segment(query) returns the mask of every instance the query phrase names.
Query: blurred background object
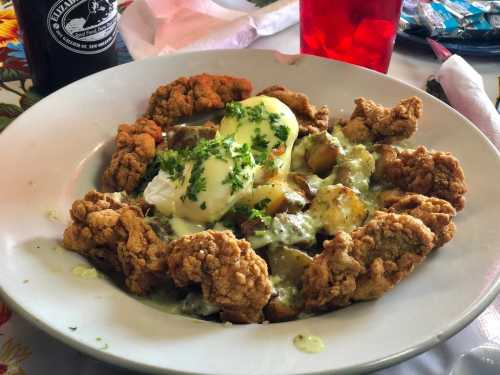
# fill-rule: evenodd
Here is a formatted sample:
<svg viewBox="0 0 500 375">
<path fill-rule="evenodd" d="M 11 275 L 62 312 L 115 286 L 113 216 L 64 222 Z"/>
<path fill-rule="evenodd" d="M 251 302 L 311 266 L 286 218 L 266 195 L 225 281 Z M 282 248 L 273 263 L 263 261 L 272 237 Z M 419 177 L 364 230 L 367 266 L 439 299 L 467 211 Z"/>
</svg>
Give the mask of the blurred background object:
<svg viewBox="0 0 500 375">
<path fill-rule="evenodd" d="M 301 28 L 301 53 L 326 57 L 366 67 L 383 73 L 387 73 L 391 57 L 402 5 L 402 0 L 338 0 L 334 2 L 327 0 L 300 0 Z"/>
<path fill-rule="evenodd" d="M 442 44 L 453 53 L 457 53 L 463 56 L 500 56 L 500 0 L 405 0 L 403 5 L 398 32 L 398 42 L 423 50 L 430 49 L 424 38 L 431 36 Z"/>
<path fill-rule="evenodd" d="M 222 1 L 202 0 L 185 0 L 181 2 L 166 0 L 135 0 L 124 14 L 120 22 L 120 31 L 133 58 L 138 59 L 178 52 L 215 49 L 240 48 L 245 48 L 261 37 L 273 35 L 299 22 L 299 0 L 257 1 L 251 2 L 263 6 L 262 8 L 257 7 L 244 0 L 226 0 Z"/>
<path fill-rule="evenodd" d="M 118 17 L 117 0 L 91 0 L 75 3 L 62 0 L 14 0 L 14 5 L 21 29 L 29 65 L 34 83 L 39 92 L 47 94 L 88 75 L 113 66 L 117 64 L 117 57 L 115 47 Z"/>
<path fill-rule="evenodd" d="M 443 63 L 437 72 L 435 77 L 440 86 L 448 104 L 454 108 L 466 117 L 480 129 L 492 142 L 496 147 L 500 149 L 500 116 L 486 93 L 482 76 L 469 64 L 459 55 L 453 54 L 438 42 L 428 37 L 427 41 L 431 47 L 439 61 Z"/>
</svg>

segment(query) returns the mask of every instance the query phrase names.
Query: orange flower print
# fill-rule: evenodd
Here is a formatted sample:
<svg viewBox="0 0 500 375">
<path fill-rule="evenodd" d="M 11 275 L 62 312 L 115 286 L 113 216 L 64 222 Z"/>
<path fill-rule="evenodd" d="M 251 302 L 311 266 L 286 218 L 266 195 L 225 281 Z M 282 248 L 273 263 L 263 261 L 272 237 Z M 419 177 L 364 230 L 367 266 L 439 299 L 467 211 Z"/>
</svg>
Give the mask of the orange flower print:
<svg viewBox="0 0 500 375">
<path fill-rule="evenodd" d="M 23 346 L 19 344 L 15 344 L 12 338 L 10 338 L 4 343 L 0 349 L 0 375 L 25 375 L 25 371 L 21 368 L 21 363 L 28 358 L 31 354 L 30 350 Z"/>
<path fill-rule="evenodd" d="M 11 312 L 4 303 L 0 300 L 0 327 L 4 324 L 9 320 L 11 316 Z M 1 375 L 1 371 L 0 373 Z"/>
<path fill-rule="evenodd" d="M 15 13 L 13 9 L 0 9 L 0 48 L 4 48 L 8 43 L 19 43 L 18 34 L 18 26 L 17 19 Z"/>
</svg>

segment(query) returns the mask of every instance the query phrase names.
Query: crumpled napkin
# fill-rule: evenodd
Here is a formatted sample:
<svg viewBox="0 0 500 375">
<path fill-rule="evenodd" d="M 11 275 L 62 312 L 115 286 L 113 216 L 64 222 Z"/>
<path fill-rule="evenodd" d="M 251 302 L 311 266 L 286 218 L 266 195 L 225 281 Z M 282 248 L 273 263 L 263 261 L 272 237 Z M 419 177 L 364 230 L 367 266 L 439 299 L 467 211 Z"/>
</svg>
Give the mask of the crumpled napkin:
<svg viewBox="0 0 500 375">
<path fill-rule="evenodd" d="M 451 106 L 465 116 L 481 130 L 491 141 L 500 151 L 500 116 L 485 91 L 482 77 L 476 70 L 461 57 L 457 55 L 451 55 L 442 65 L 436 75 L 448 98 Z"/>
<path fill-rule="evenodd" d="M 455 363 L 451 372 L 450 375 L 472 375 L 476 374 L 487 375 L 498 375 L 499 371 L 500 355 L 499 347 L 489 344 L 487 345 L 482 345 L 472 349 L 468 352 L 461 355 Z"/>
<path fill-rule="evenodd" d="M 214 49 L 241 48 L 246 47 L 261 36 L 271 35 L 297 23 L 299 19 L 299 0 L 280 0 L 263 8 L 247 13 L 226 8 L 210 0 L 136 0 L 126 10 L 120 19 L 120 32 L 132 56 L 137 59 L 166 54 L 178 51 L 188 51 Z"/>
</svg>

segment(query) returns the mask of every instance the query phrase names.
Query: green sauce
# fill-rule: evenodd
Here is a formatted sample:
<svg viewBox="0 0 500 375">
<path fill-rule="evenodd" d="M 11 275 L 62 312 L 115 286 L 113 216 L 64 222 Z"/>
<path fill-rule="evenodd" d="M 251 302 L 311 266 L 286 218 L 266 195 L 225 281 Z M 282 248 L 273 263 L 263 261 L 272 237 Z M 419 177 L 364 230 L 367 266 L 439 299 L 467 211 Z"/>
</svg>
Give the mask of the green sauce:
<svg viewBox="0 0 500 375">
<path fill-rule="evenodd" d="M 273 286 L 278 294 L 280 302 L 289 307 L 300 307 L 303 303 L 303 299 L 301 291 L 299 290 L 297 286 L 292 284 L 286 282 L 276 282 L 278 283 L 273 282 Z M 275 276 L 273 281 L 277 280 Z"/>
<path fill-rule="evenodd" d="M 205 227 L 201 225 L 192 223 L 189 221 L 173 216 L 169 221 L 171 227 L 177 237 L 181 237 L 185 235 L 192 234 L 204 231 Z"/>
<path fill-rule="evenodd" d="M 362 194 L 361 197 L 367 209 L 369 218 L 375 211 L 380 210 L 380 206 L 378 201 L 378 197 L 379 193 L 375 191 L 370 190 Z"/>
<path fill-rule="evenodd" d="M 94 267 L 86 265 L 77 265 L 79 266 L 75 266 L 72 270 L 72 273 L 76 276 L 87 279 L 94 279 L 99 277 L 98 271 Z"/>
<path fill-rule="evenodd" d="M 322 352 L 325 348 L 324 342 L 320 337 L 312 335 L 306 334 L 297 334 L 293 339 L 293 343 L 297 349 L 306 353 L 317 353 Z"/>
<path fill-rule="evenodd" d="M 272 243 L 278 243 L 286 245 L 291 245 L 299 243 L 309 244 L 311 245 L 315 243 L 316 239 L 315 235 L 319 228 L 317 221 L 307 213 L 300 212 L 296 214 L 290 214 L 282 213 L 275 216 L 272 220 L 269 228 L 263 230 L 259 230 L 252 236 L 247 239 L 252 245 L 254 249 L 257 249 Z"/>
<path fill-rule="evenodd" d="M 59 221 L 59 218 L 57 213 L 56 210 L 52 209 L 49 209 L 46 214 L 47 218 L 51 221 Z"/>
</svg>

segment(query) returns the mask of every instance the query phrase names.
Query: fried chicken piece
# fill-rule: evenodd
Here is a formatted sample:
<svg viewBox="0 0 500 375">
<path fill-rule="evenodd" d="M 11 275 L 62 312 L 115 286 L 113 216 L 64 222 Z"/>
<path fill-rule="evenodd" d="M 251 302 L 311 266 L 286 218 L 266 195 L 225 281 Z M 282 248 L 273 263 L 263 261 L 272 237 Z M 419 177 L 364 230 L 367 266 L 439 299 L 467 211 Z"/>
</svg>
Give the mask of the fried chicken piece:
<svg viewBox="0 0 500 375">
<path fill-rule="evenodd" d="M 119 202 L 113 199 L 111 195 L 91 191 L 82 199 L 74 202 L 70 211 L 73 222 L 65 229 L 63 243 L 66 249 L 77 252 L 103 268 L 124 274 L 126 287 L 133 293 L 141 295 L 145 294 L 165 280 L 166 262 L 166 246 L 157 236 L 150 226 L 145 222 L 140 208 Z"/>
<path fill-rule="evenodd" d="M 221 319 L 239 323 L 245 323 L 260 322 L 263 317 L 262 309 L 270 299 L 272 288 L 268 275 L 267 265 L 265 261 L 256 254 L 247 241 L 237 239 L 231 231 L 206 231 L 184 236 L 167 244 L 169 273 L 176 285 L 180 287 L 201 283 L 203 295 L 206 300 L 221 307 Z"/>
<path fill-rule="evenodd" d="M 119 192 L 105 193 L 104 192 L 104 196 L 110 199 L 116 203 L 120 203 L 139 208 L 144 216 L 146 216 L 154 210 L 155 206 L 150 204 L 146 202 L 144 197 L 142 196 L 132 194 L 128 194 L 124 191 Z"/>
<path fill-rule="evenodd" d="M 360 276 L 357 282 L 358 286 L 353 295 L 353 300 L 357 301 L 378 298 L 411 273 L 415 266 L 422 262 L 426 256 L 434 247 L 435 236 L 432 232 L 421 220 L 405 214 L 400 215 L 391 213 L 377 212 L 371 220 L 363 227 L 357 229 L 351 234 L 354 243 L 353 250 L 353 256 L 367 266 L 369 272 Z"/>
<path fill-rule="evenodd" d="M 209 140 L 215 138 L 219 127 L 210 121 L 200 126 L 196 125 L 176 125 L 169 128 L 167 134 L 167 140 L 168 148 L 177 150 L 185 148 L 194 147 L 201 139 L 205 139 Z"/>
<path fill-rule="evenodd" d="M 374 137 L 370 128 L 365 125 L 365 121 L 361 118 L 357 117 L 345 122 L 338 122 L 341 124 L 343 133 L 351 142 L 358 143 L 363 143 L 373 141 Z"/>
<path fill-rule="evenodd" d="M 264 95 L 277 98 L 289 107 L 293 111 L 297 118 L 299 125 L 299 135 L 303 136 L 309 134 L 317 133 L 326 130 L 330 130 L 329 115 L 329 111 L 328 107 L 324 105 L 316 109 L 316 107 L 310 103 L 309 98 L 304 94 L 292 91 L 283 86 L 278 85 L 274 85 L 265 89 L 257 95 Z"/>
<path fill-rule="evenodd" d="M 437 198 L 424 196 L 419 194 L 407 194 L 402 197 L 389 208 L 389 212 L 397 213 L 399 214 L 404 213 L 420 219 L 435 235 L 435 248 L 441 247 L 453 238 L 456 228 L 455 224 L 452 221 L 456 214 L 456 211 L 450 203 L 444 200 Z"/>
<path fill-rule="evenodd" d="M 345 136 L 354 143 L 360 143 L 377 141 L 378 142 L 389 143 L 408 138 L 414 134 L 417 128 L 417 120 L 421 117 L 422 111 L 422 102 L 420 98 L 414 96 L 407 99 L 402 100 L 398 105 L 391 109 L 385 107 L 365 98 L 357 98 L 355 101 L 356 107 L 350 119 L 344 126 L 342 130 Z"/>
<path fill-rule="evenodd" d="M 116 210 L 123 207 L 123 204 L 119 200 L 114 198 L 112 194 L 101 193 L 94 190 L 87 193 L 83 199 L 77 200 L 73 203 L 70 211 L 70 215 L 73 221 L 84 221 L 89 213 L 103 210 L 108 209 Z"/>
<path fill-rule="evenodd" d="M 432 196 L 447 200 L 459 211 L 464 208 L 465 199 L 464 195 L 467 191 L 464 173 L 459 162 L 454 156 L 447 152 L 433 151 L 428 151 L 424 146 L 420 146 L 415 150 L 407 150 L 399 152 L 394 148 L 390 146 L 376 147 L 376 150 L 380 156 L 377 162 L 375 177 L 380 180 L 387 180 L 404 191 L 417 193 L 428 196 Z"/>
<path fill-rule="evenodd" d="M 373 150 L 379 157 L 375 157 L 375 170 L 373 174 L 373 180 L 380 182 L 387 182 L 385 172 L 387 168 L 390 164 L 395 162 L 398 157 L 398 152 L 396 148 L 390 145 L 380 144 L 376 144 L 373 146 Z"/>
<path fill-rule="evenodd" d="M 303 281 L 303 291 L 306 309 L 313 311 L 327 310 L 348 305 L 354 301 L 366 300 L 380 297 L 384 293 L 392 288 L 412 271 L 415 266 L 423 261 L 434 245 L 434 234 L 420 220 L 405 214 L 400 215 L 391 213 L 377 212 L 368 223 L 352 232 L 351 236 L 344 232 L 338 232 L 331 241 L 325 241 L 323 251 L 314 257 L 313 261 L 304 274 Z"/>
<path fill-rule="evenodd" d="M 181 77 L 174 81 L 166 85 L 160 86 L 151 96 L 146 114 L 147 117 L 152 119 L 164 129 L 176 124 L 180 118 L 192 116 L 193 114 L 223 108 L 227 102 L 243 100 L 250 96 L 252 89 L 252 85 L 250 81 L 246 79 L 227 76 L 211 75 L 206 73 L 190 77 Z"/>
<path fill-rule="evenodd" d="M 385 190 L 379 193 L 377 197 L 377 202 L 380 207 L 388 209 L 389 208 L 400 200 L 408 195 L 408 193 L 401 191 L 403 190 L 397 189 L 388 189 L 390 190 Z"/>
<path fill-rule="evenodd" d="M 146 216 L 155 210 L 155 206 L 146 202 L 144 196 L 134 196 L 123 193 L 122 203 L 139 208 L 144 216 Z"/>
<path fill-rule="evenodd" d="M 106 169 L 102 178 L 103 185 L 107 191 L 120 191 L 124 190 L 128 193 L 132 192 L 139 184 L 146 170 L 149 163 L 154 159 L 156 151 L 156 147 L 162 140 L 162 133 L 161 128 L 157 126 L 155 122 L 144 118 L 139 118 L 133 125 L 123 124 L 119 126 L 115 142 L 116 148 L 109 166 Z"/>
<path fill-rule="evenodd" d="M 323 250 L 320 254 L 315 256 L 312 263 L 306 270 L 303 276 L 303 294 L 305 298 L 305 305 L 306 309 L 315 311 L 331 309 L 331 308 L 349 305 L 356 287 L 356 280 L 361 272 L 365 271 L 365 267 L 352 256 L 352 251 L 353 243 L 351 238 L 346 232 L 338 232 L 333 239 L 325 242 Z"/>
</svg>

